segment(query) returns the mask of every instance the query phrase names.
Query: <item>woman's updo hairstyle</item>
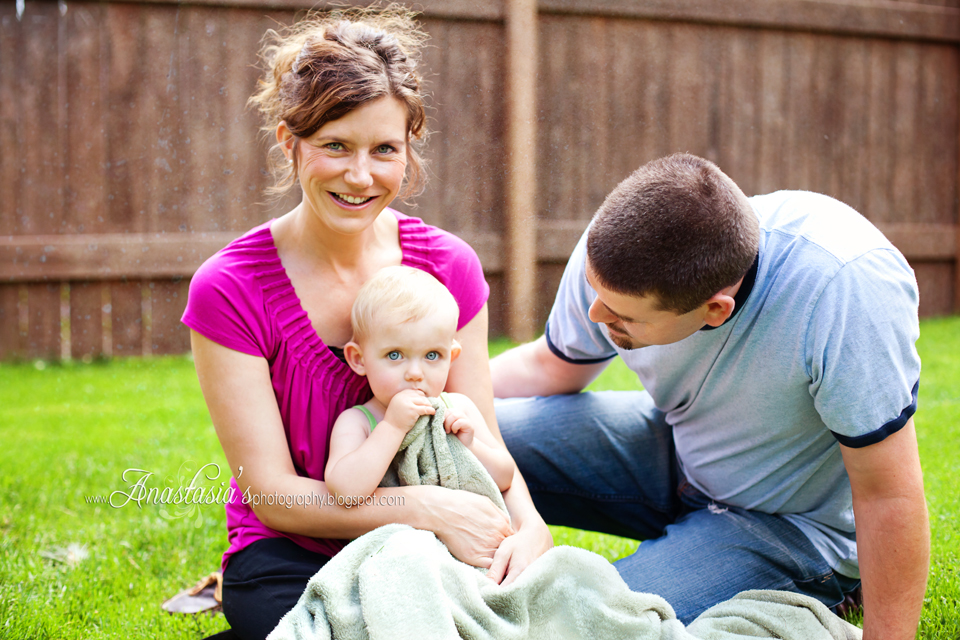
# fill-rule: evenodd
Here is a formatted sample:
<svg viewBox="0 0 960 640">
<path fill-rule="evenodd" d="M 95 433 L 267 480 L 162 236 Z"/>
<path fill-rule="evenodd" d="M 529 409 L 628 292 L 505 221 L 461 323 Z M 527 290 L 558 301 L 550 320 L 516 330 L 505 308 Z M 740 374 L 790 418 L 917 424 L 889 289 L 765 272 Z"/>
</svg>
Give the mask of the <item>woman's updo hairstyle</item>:
<svg viewBox="0 0 960 640">
<path fill-rule="evenodd" d="M 385 96 L 397 98 L 407 108 L 407 180 L 400 197 L 409 197 L 421 192 L 425 176 L 423 162 L 415 148 L 425 135 L 425 110 L 417 66 L 420 48 L 426 37 L 413 18 L 413 12 L 392 3 L 384 8 L 345 8 L 322 13 L 311 13 L 290 27 L 279 31 L 269 30 L 264 37 L 260 55 L 265 73 L 258 83 L 258 91 L 247 101 L 258 109 L 263 119 L 262 132 L 271 138 L 282 120 L 294 135 L 293 163 L 286 162 L 279 145 L 272 147 L 268 161 L 277 183 L 267 191 L 275 195 L 282 195 L 297 182 L 300 139 L 309 137 L 325 124 L 338 119 L 361 106 Z"/>
</svg>

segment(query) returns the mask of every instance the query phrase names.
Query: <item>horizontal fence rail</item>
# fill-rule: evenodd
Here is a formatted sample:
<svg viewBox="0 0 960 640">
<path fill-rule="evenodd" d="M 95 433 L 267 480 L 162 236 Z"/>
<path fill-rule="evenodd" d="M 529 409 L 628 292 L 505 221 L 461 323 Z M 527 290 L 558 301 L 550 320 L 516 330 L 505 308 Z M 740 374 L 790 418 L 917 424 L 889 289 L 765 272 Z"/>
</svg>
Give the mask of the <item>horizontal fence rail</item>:
<svg viewBox="0 0 960 640">
<path fill-rule="evenodd" d="M 207 258 L 241 234 L 236 232 L 210 233 L 132 234 L 92 234 L 0 237 L 0 282 L 57 282 L 74 280 L 159 279 L 191 276 Z M 957 253 L 956 226 L 949 224 L 921 223 L 880 223 L 877 228 L 911 261 L 934 261 L 953 260 Z M 560 221 L 541 224 L 536 231 L 536 261 L 542 263 L 560 263 L 566 261 L 586 227 L 584 221 Z M 506 241 L 501 235 L 493 233 L 467 233 L 460 236 L 476 250 L 487 274 L 494 275 L 505 270 Z"/>
<path fill-rule="evenodd" d="M 716 161 L 749 195 L 783 189 L 808 189 L 836 197 L 863 213 L 905 254 L 918 275 L 923 316 L 960 311 L 960 227 L 957 223 L 960 134 L 960 0 L 926 2 L 790 0 L 508 0 L 502 1 L 420 0 L 423 26 L 431 38 L 422 58 L 433 133 L 424 151 L 431 177 L 424 195 L 396 207 L 462 236 L 477 250 L 491 286 L 491 331 L 527 335 L 543 324 L 571 248 L 606 194 L 641 163 L 673 152 L 687 151 Z M 190 337 L 180 322 L 191 276 L 204 260 L 242 232 L 292 208 L 299 195 L 265 201 L 267 144 L 258 137 L 256 115 L 244 107 L 257 79 L 256 53 L 262 33 L 322 4 L 298 0 L 151 0 L 139 2 L 44 2 L 0 3 L 0 240 L 0 358 L 87 358 L 184 352 Z M 536 64 L 509 64 L 509 20 L 536 5 L 536 48 L 513 47 Z M 508 145 L 519 108 L 509 108 L 507 87 L 534 88 L 530 128 Z M 527 176 L 508 199 L 510 175 Z M 509 312 L 522 307 L 522 327 Z"/>
</svg>

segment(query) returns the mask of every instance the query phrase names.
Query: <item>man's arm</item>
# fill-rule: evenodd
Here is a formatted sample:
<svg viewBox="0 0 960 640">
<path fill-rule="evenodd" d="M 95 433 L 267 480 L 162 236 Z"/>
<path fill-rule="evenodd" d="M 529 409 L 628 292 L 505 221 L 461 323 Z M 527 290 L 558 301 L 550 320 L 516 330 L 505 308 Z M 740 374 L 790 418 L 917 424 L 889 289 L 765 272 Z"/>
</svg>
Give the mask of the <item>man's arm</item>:
<svg viewBox="0 0 960 640">
<path fill-rule="evenodd" d="M 902 429 L 881 442 L 861 448 L 840 447 L 852 488 L 859 562 L 863 588 L 864 608 L 864 640 L 914 640 L 917 629 L 927 582 L 930 549 L 928 517 L 914 424 L 911 418 Z"/>
<path fill-rule="evenodd" d="M 578 364 L 568 362 L 560 358 L 550 350 L 544 335 L 536 340 L 511 349 L 496 357 L 490 363 L 495 398 L 543 396 L 579 392 L 592 382 L 607 366 L 609 360 L 600 363 Z"/>
</svg>

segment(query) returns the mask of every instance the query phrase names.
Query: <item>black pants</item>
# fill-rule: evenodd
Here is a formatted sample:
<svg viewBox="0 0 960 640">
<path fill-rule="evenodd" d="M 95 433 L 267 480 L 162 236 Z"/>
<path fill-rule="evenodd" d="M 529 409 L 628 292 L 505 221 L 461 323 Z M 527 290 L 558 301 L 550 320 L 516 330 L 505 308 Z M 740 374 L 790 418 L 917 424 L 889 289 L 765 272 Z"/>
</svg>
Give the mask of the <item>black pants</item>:
<svg viewBox="0 0 960 640">
<path fill-rule="evenodd" d="M 223 577 L 223 612 L 234 633 L 243 640 L 263 640 L 274 628 L 282 617 L 295 606 L 311 577 L 331 559 L 327 556 L 306 550 L 287 538 L 280 537 L 258 540 L 231 557 Z"/>
</svg>

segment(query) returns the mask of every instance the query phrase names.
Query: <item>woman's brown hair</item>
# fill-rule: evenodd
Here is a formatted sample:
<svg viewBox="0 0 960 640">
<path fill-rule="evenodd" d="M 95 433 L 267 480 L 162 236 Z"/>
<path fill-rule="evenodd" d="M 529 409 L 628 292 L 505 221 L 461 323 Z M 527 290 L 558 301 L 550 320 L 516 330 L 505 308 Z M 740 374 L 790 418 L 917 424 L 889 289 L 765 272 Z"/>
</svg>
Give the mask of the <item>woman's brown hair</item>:
<svg viewBox="0 0 960 640">
<path fill-rule="evenodd" d="M 248 104 L 257 108 L 263 118 L 263 133 L 271 138 L 282 120 L 294 135 L 293 162 L 287 162 L 277 144 L 271 150 L 267 160 L 277 182 L 267 191 L 275 195 L 283 194 L 297 182 L 299 139 L 307 138 L 328 122 L 333 121 L 370 102 L 386 96 L 399 100 L 407 109 L 407 180 L 400 197 L 405 198 L 421 192 L 425 177 L 424 166 L 416 147 L 426 134 L 426 118 L 420 78 L 417 68 L 420 49 L 426 37 L 413 18 L 414 14 L 399 5 L 392 4 L 386 7 L 350 8 L 310 14 L 290 27 L 279 31 L 269 30 L 264 37 L 260 53 L 264 74 Z"/>
</svg>

